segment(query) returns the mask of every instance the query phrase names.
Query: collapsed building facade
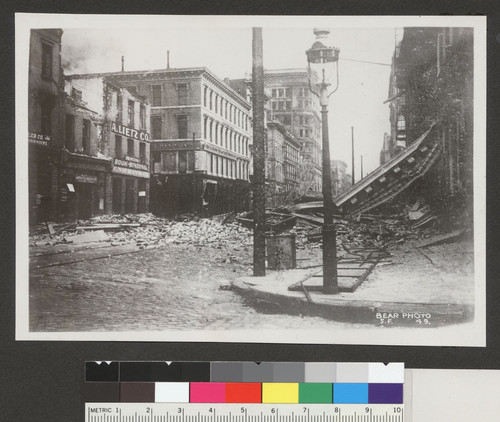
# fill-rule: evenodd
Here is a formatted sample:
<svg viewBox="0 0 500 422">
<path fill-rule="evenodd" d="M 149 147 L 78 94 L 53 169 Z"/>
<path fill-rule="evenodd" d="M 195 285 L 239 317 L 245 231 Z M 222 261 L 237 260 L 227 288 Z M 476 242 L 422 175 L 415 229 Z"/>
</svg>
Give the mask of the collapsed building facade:
<svg viewBox="0 0 500 422">
<path fill-rule="evenodd" d="M 385 136 L 383 149 L 381 153 L 381 166 L 335 200 L 335 204 L 342 213 L 357 214 L 370 211 L 382 205 L 390 204 L 395 199 L 408 205 L 419 203 L 427 206 L 444 227 L 471 225 L 472 219 L 473 191 L 473 30 L 469 28 L 413 28 L 405 28 L 394 52 L 390 82 L 388 103 L 390 108 L 391 133 Z"/>
</svg>

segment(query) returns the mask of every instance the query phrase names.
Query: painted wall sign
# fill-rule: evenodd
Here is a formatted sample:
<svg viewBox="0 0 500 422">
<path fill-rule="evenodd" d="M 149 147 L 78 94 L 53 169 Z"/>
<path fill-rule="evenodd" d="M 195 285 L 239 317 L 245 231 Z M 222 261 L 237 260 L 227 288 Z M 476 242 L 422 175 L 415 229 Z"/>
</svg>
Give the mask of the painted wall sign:
<svg viewBox="0 0 500 422">
<path fill-rule="evenodd" d="M 114 167 L 112 171 L 113 173 L 118 174 L 129 176 L 130 176 L 141 178 L 147 179 L 151 178 L 149 172 L 122 167 Z"/>
<path fill-rule="evenodd" d="M 49 135 L 44 135 L 30 132 L 28 136 L 28 139 L 29 143 L 47 147 L 49 142 L 50 142 L 51 138 Z"/>
<path fill-rule="evenodd" d="M 128 161 L 139 163 L 142 161 L 138 158 L 137 157 L 125 156 L 125 160 Z"/>
<path fill-rule="evenodd" d="M 75 177 L 75 182 L 84 183 L 90 183 L 94 184 L 97 183 L 97 176 L 81 174 L 76 174 Z"/>
<path fill-rule="evenodd" d="M 111 122 L 111 131 L 118 134 L 122 135 L 126 137 L 142 141 L 149 141 L 150 135 L 146 131 L 134 129 L 121 124 L 115 122 Z"/>
<path fill-rule="evenodd" d="M 151 151 L 156 151 L 179 150 L 193 150 L 193 141 L 169 141 L 165 142 L 154 142 L 150 144 Z M 198 141 L 194 141 L 194 149 L 200 149 L 202 144 Z"/>
<path fill-rule="evenodd" d="M 147 164 L 139 163 L 132 161 L 121 160 L 116 158 L 114 160 L 114 166 L 122 167 L 127 168 L 134 169 L 142 171 L 148 171 L 148 166 Z"/>
<path fill-rule="evenodd" d="M 146 191 L 139 191 L 138 194 L 139 197 L 145 197 L 146 195 Z"/>
</svg>

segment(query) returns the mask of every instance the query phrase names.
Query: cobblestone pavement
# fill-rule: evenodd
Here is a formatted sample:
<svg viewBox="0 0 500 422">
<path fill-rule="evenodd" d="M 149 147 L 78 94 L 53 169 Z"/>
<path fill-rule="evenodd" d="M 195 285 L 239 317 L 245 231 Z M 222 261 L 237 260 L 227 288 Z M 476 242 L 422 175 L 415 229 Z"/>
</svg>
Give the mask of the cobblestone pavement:
<svg viewBox="0 0 500 422">
<path fill-rule="evenodd" d="M 187 245 L 169 245 L 165 247 L 62 265 L 31 269 L 29 283 L 30 331 L 120 331 L 226 329 L 292 328 L 296 329 L 346 327 L 352 327 L 352 325 L 311 317 L 260 314 L 244 303 L 242 298 L 231 291 L 220 289 L 221 285 L 226 286 L 237 277 L 251 274 L 252 247 L 240 248 L 229 245 L 223 248 L 199 247 Z M 317 263 L 318 250 L 298 251 L 299 263 Z M 89 257 L 95 258 L 96 250 L 89 249 Z M 86 253 L 79 251 L 79 260 Z"/>
</svg>

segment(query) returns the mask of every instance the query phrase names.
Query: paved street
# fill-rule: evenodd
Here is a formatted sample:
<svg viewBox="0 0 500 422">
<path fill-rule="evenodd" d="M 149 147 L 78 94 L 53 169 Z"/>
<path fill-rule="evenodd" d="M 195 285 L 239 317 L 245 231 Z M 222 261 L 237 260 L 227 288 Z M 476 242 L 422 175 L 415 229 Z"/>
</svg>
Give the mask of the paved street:
<svg viewBox="0 0 500 422">
<path fill-rule="evenodd" d="M 230 281 L 240 276 L 251 273 L 252 247 L 239 248 L 231 245 L 222 248 L 200 247 L 189 245 L 168 245 L 162 248 L 138 251 L 95 260 L 98 249 L 83 250 L 76 253 L 53 254 L 53 262 L 66 261 L 81 259 L 87 254 L 91 260 L 30 270 L 30 331 L 105 331 L 186 329 L 209 329 L 284 328 L 307 329 L 314 324 L 314 328 L 350 327 L 354 325 L 330 321 L 320 318 L 280 315 L 269 315 L 257 313 L 253 308 L 246 306 L 240 296 L 230 291 L 218 289 L 222 285 L 229 285 Z M 307 263 L 314 263 L 318 250 L 299 250 L 299 260 L 308 257 Z M 109 249 L 120 252 L 115 248 L 102 248 L 103 256 L 109 254 Z M 44 264 L 49 263 L 44 256 Z"/>
</svg>

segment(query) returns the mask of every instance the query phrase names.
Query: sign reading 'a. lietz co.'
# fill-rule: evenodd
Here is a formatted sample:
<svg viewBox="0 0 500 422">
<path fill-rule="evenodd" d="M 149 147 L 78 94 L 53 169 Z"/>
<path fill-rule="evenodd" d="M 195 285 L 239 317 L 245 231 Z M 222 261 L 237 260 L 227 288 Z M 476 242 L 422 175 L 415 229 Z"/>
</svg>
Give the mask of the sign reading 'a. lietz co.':
<svg viewBox="0 0 500 422">
<path fill-rule="evenodd" d="M 146 131 L 134 129 L 118 123 L 112 121 L 111 126 L 111 132 L 119 134 L 125 137 L 134 139 L 142 141 L 149 141 L 150 137 Z"/>
</svg>

